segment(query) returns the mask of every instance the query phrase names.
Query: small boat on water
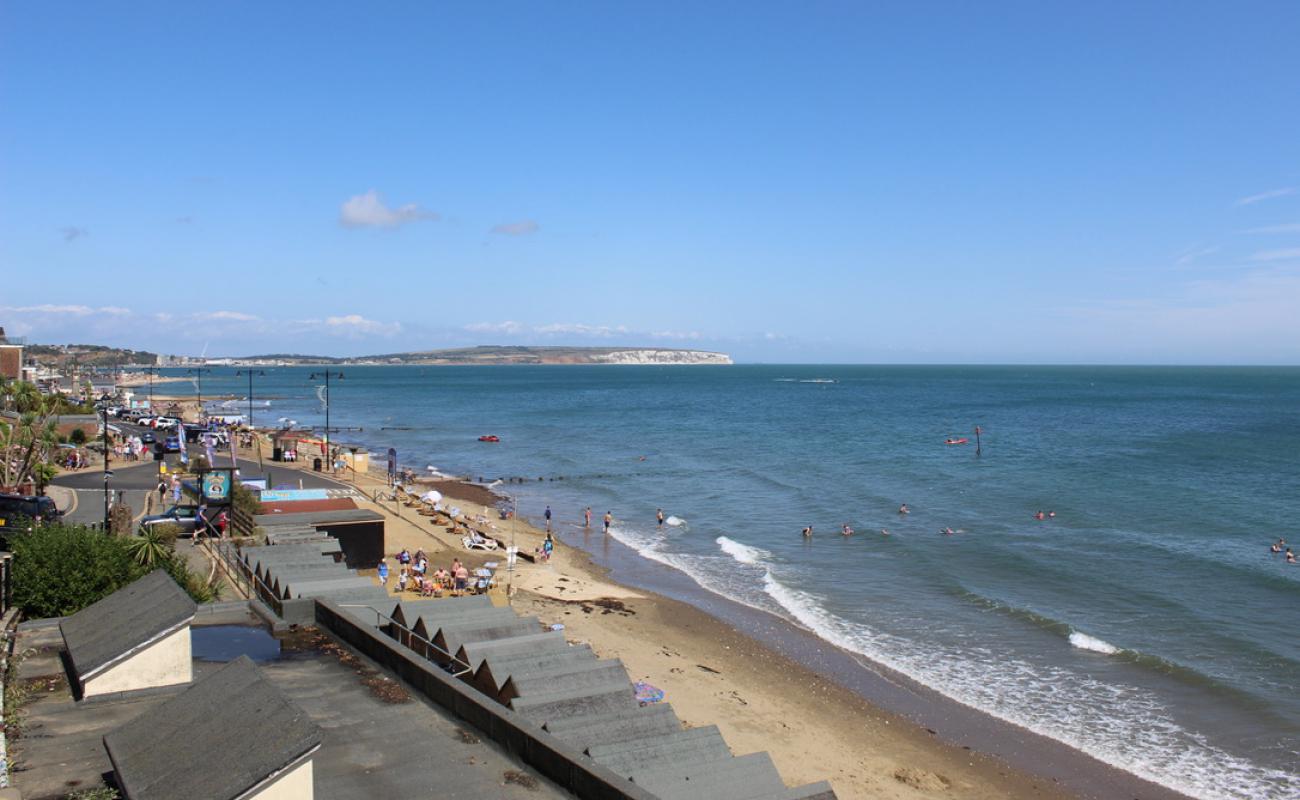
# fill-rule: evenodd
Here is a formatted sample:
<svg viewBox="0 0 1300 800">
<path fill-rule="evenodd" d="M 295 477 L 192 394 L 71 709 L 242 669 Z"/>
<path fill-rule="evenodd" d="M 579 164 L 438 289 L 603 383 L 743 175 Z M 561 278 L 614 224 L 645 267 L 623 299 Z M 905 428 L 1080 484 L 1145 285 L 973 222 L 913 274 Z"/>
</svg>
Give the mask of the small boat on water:
<svg viewBox="0 0 1300 800">
<path fill-rule="evenodd" d="M 493 435 L 483 435 L 477 438 L 479 442 L 482 442 L 496 443 L 501 442 L 499 436 Z"/>
<path fill-rule="evenodd" d="M 954 439 L 949 437 L 945 442 L 946 445 L 963 445 L 968 443 L 968 438 L 963 437 Z"/>
</svg>

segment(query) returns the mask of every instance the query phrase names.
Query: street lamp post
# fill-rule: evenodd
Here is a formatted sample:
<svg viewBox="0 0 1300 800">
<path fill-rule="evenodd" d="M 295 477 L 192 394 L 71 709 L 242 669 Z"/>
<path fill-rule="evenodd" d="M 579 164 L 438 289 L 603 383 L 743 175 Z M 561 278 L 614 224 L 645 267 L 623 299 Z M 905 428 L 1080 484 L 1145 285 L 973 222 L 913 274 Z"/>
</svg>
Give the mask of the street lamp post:
<svg viewBox="0 0 1300 800">
<path fill-rule="evenodd" d="M 251 430 L 254 426 L 253 421 L 253 377 L 258 376 L 260 377 L 265 376 L 265 372 L 261 370 L 243 370 L 236 373 L 236 377 L 246 375 L 248 379 L 248 426 Z"/>
<path fill-rule="evenodd" d="M 332 457 L 330 451 L 330 382 L 331 378 L 340 380 L 344 379 L 344 375 L 340 372 L 334 372 L 326 370 L 321 373 L 312 373 L 308 380 L 315 380 L 323 377 L 325 384 L 325 413 L 326 417 L 325 424 L 325 457 L 328 461 Z"/>
<path fill-rule="evenodd" d="M 102 422 L 103 470 L 104 512 L 104 533 L 111 533 L 110 496 L 109 480 L 112 474 L 109 468 L 111 451 L 109 445 L 108 415 L 109 399 L 105 394 L 100 400 L 99 406 Z"/>
<path fill-rule="evenodd" d="M 191 368 L 186 370 L 186 374 L 195 376 L 196 380 L 196 388 L 198 407 L 198 416 L 200 420 L 204 417 L 204 412 L 202 400 L 201 384 L 202 374 L 211 372 L 206 368 Z"/>
</svg>

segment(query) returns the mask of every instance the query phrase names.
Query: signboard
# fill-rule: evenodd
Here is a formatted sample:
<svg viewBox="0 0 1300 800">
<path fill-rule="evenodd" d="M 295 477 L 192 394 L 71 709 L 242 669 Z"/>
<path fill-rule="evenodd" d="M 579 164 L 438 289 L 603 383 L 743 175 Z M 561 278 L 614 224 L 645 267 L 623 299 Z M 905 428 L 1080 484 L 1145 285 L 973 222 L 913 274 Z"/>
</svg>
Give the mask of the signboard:
<svg viewBox="0 0 1300 800">
<path fill-rule="evenodd" d="M 390 487 L 396 483 L 397 471 L 397 451 L 393 448 L 389 448 L 387 452 L 387 459 L 388 481 Z"/>
<path fill-rule="evenodd" d="M 281 490 L 263 491 L 260 495 L 260 500 L 265 503 L 286 502 L 306 500 L 322 500 L 329 499 L 328 489 L 306 489 L 304 490 Z"/>
<path fill-rule="evenodd" d="M 213 506 L 229 505 L 231 501 L 232 486 L 234 477 L 232 468 L 218 468 L 205 471 L 200 475 L 201 495 L 202 501 Z"/>
</svg>

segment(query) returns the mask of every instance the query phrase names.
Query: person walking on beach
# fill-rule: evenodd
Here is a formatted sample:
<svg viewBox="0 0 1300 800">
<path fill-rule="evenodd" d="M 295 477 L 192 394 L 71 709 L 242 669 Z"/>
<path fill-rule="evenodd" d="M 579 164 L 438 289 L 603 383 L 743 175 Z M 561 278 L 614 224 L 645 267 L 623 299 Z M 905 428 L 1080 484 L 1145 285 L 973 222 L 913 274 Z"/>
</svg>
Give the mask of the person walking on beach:
<svg viewBox="0 0 1300 800">
<path fill-rule="evenodd" d="M 657 509 L 656 515 L 658 527 L 662 527 L 665 521 L 665 517 L 664 513 L 662 509 Z"/>
<path fill-rule="evenodd" d="M 548 532 L 542 544 L 542 554 L 544 562 L 549 562 L 554 549 L 554 541 L 550 532 Z"/>
<path fill-rule="evenodd" d="M 603 519 L 604 529 L 604 533 L 608 534 L 613 520 L 612 513 L 607 511 Z"/>
<path fill-rule="evenodd" d="M 385 560 L 381 559 L 377 566 L 377 572 L 381 587 L 386 588 L 386 584 L 389 574 L 389 569 Z"/>
<path fill-rule="evenodd" d="M 592 510 L 590 506 L 585 508 L 584 517 L 584 528 L 590 528 L 591 524 Z"/>
<path fill-rule="evenodd" d="M 549 505 L 547 505 L 544 514 L 545 519 L 546 529 L 549 533 L 551 531 L 552 519 L 552 513 L 551 509 Z"/>
</svg>

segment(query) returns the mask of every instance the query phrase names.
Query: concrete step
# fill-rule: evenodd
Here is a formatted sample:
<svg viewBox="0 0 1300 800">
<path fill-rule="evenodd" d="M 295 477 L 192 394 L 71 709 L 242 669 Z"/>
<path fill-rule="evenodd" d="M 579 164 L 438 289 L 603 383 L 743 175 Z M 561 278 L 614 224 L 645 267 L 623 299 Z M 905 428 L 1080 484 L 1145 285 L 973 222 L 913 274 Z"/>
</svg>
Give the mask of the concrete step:
<svg viewBox="0 0 1300 800">
<path fill-rule="evenodd" d="M 665 764 L 671 764 L 681 769 L 690 765 L 717 762 L 733 756 L 716 726 L 711 726 L 682 730 L 636 740 L 614 743 L 592 745 L 587 752 L 594 760 L 621 775 L 629 775 L 637 771 L 658 768 Z"/>
<path fill-rule="evenodd" d="M 752 798 L 750 800 L 838 800 L 829 782 L 822 781 L 794 788 L 786 789 L 776 793 Z"/>
<path fill-rule="evenodd" d="M 666 763 L 662 768 L 634 772 L 629 776 L 633 782 L 664 800 L 747 800 L 781 792 L 786 788 L 768 754 L 761 752 L 713 762 L 679 766 Z"/>
<path fill-rule="evenodd" d="M 607 744 L 638 739 L 682 730 L 681 722 L 669 704 L 661 703 L 642 707 L 623 708 L 611 713 L 577 716 L 548 722 L 546 727 L 549 732 L 583 752 L 594 744 Z"/>
<path fill-rule="evenodd" d="M 631 686 L 624 680 L 615 683 L 591 685 L 581 689 L 514 698 L 510 704 L 511 708 L 543 726 L 551 721 L 576 716 L 609 713 L 625 708 L 634 708 L 638 705 Z"/>
</svg>

